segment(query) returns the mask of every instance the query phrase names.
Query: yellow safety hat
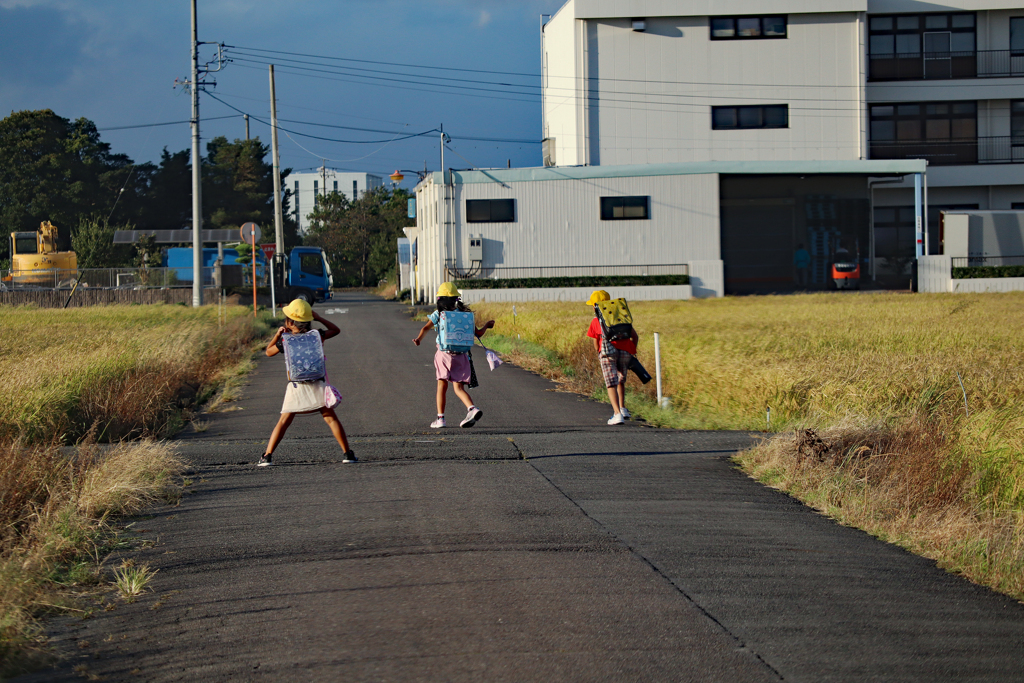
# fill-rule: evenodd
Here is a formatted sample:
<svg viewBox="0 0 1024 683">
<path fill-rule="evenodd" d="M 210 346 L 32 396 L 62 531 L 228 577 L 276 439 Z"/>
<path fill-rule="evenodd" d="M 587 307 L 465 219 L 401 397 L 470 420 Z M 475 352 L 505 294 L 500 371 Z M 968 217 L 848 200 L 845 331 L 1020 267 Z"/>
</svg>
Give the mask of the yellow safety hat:
<svg viewBox="0 0 1024 683">
<path fill-rule="evenodd" d="M 296 299 L 282 309 L 283 314 L 293 321 L 302 322 L 309 322 L 313 320 L 312 308 L 308 302 L 302 299 Z"/>
<path fill-rule="evenodd" d="M 586 303 L 589 306 L 593 306 L 599 302 L 606 301 L 610 300 L 611 298 L 608 292 L 604 290 L 596 290 L 592 292 L 592 293 Z"/>
<path fill-rule="evenodd" d="M 436 297 L 459 297 L 460 293 L 457 287 L 452 282 L 445 282 L 439 287 Z"/>
</svg>

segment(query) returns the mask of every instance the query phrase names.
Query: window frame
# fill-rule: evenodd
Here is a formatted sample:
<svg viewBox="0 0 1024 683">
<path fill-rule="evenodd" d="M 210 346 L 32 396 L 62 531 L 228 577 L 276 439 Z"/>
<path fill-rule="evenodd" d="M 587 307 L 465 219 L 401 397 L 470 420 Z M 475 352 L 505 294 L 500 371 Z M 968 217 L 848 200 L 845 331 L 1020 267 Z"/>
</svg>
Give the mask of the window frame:
<svg viewBox="0 0 1024 683">
<path fill-rule="evenodd" d="M 465 199 L 465 219 L 466 223 L 516 223 L 516 200 L 513 198 L 502 198 L 500 199 Z M 507 204 L 510 210 L 510 218 L 505 220 L 500 213 L 498 219 L 493 218 L 494 214 L 493 207 L 495 203 L 503 204 Z M 481 208 L 483 204 L 487 204 L 487 218 L 485 219 L 472 217 L 475 209 Z M 471 203 L 475 205 L 472 210 L 470 206 Z"/>
<path fill-rule="evenodd" d="M 788 112 L 788 104 L 768 104 L 764 105 L 711 105 L 711 130 L 770 130 L 789 129 L 790 118 Z M 769 108 L 784 108 L 785 114 L 785 122 L 781 125 L 768 125 L 764 123 L 766 119 L 765 110 Z M 741 125 L 741 110 L 756 110 L 761 110 L 760 120 L 762 124 L 754 126 Z M 715 117 L 716 111 L 735 110 L 736 126 L 723 126 L 716 124 Z"/>
<path fill-rule="evenodd" d="M 963 52 L 977 53 L 977 12 L 955 12 L 899 13 L 873 14 L 868 16 L 867 45 L 868 58 L 873 57 L 877 59 L 888 58 L 906 59 L 911 58 L 922 58 L 927 54 L 939 54 L 925 52 L 924 37 L 925 33 L 947 32 L 951 34 L 960 33 L 970 33 L 974 35 L 974 46 L 972 50 L 953 50 L 952 45 L 948 54 L 954 55 Z M 879 36 L 893 36 L 893 48 L 891 52 L 876 52 L 871 49 L 872 38 Z M 914 52 L 900 52 L 897 46 L 897 36 L 911 36 L 918 35 L 918 49 Z M 947 28 L 927 28 L 927 20 L 928 16 L 947 16 Z M 973 25 L 969 27 L 953 27 L 954 16 L 973 16 Z M 917 28 L 899 28 L 899 18 L 915 17 L 919 19 Z M 871 24 L 877 19 L 892 19 L 892 29 L 874 29 Z"/>
<path fill-rule="evenodd" d="M 647 195 L 623 195 L 619 196 L 603 196 L 599 198 L 599 208 L 600 220 L 604 221 L 635 220 L 650 220 L 651 197 Z M 643 215 L 638 216 L 626 215 L 624 210 L 623 215 L 615 216 L 615 209 L 637 208 L 642 207 Z"/>
<path fill-rule="evenodd" d="M 769 13 L 757 15 L 738 15 L 710 16 L 708 21 L 709 37 L 711 41 L 754 40 L 771 40 L 788 39 L 788 14 L 779 14 Z M 739 36 L 738 22 L 743 19 L 758 19 L 759 34 L 755 36 Z M 764 28 L 764 20 L 770 18 L 782 18 L 784 30 L 783 35 L 765 35 Z M 716 20 L 733 22 L 733 36 L 715 36 L 713 27 Z"/>
<path fill-rule="evenodd" d="M 1020 29 L 1022 40 L 1024 42 L 1024 16 L 1011 16 L 1008 21 L 1009 27 L 1009 49 L 1011 57 L 1017 57 L 1024 56 L 1024 46 L 1015 48 L 1013 45 L 1014 29 L 1014 22 L 1020 24 Z"/>
</svg>

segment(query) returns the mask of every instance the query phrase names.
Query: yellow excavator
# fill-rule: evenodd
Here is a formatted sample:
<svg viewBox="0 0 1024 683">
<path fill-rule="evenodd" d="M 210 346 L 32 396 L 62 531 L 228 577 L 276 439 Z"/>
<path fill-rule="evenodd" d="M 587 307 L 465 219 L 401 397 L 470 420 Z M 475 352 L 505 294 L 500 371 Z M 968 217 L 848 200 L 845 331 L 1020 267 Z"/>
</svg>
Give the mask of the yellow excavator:
<svg viewBox="0 0 1024 683">
<path fill-rule="evenodd" d="M 36 232 L 10 232 L 11 273 L 3 279 L 12 285 L 25 285 L 45 287 L 57 287 L 64 281 L 77 276 L 77 255 L 72 251 L 57 251 L 58 229 L 48 221 L 43 221 Z"/>
</svg>

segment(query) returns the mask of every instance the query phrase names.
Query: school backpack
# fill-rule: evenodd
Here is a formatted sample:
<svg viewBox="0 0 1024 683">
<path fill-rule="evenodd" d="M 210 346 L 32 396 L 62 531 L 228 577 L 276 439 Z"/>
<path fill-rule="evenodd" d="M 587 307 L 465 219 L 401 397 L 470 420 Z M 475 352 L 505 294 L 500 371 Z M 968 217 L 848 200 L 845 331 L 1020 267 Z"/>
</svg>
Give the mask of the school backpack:
<svg viewBox="0 0 1024 683">
<path fill-rule="evenodd" d="M 282 341 L 284 350 L 288 380 L 294 382 L 316 381 L 325 378 L 325 362 L 321 339 L 319 332 L 314 330 L 305 333 L 291 334 L 283 334 Z"/>
<path fill-rule="evenodd" d="M 462 353 L 470 351 L 474 343 L 475 336 L 474 317 L 471 312 L 457 311 L 441 311 L 437 330 L 438 338 L 438 344 L 441 350 L 456 353 Z"/>
<path fill-rule="evenodd" d="M 595 314 L 601 324 L 603 335 L 608 342 L 629 339 L 633 331 L 632 317 L 625 299 L 619 298 L 606 301 L 596 302 L 595 307 Z"/>
</svg>

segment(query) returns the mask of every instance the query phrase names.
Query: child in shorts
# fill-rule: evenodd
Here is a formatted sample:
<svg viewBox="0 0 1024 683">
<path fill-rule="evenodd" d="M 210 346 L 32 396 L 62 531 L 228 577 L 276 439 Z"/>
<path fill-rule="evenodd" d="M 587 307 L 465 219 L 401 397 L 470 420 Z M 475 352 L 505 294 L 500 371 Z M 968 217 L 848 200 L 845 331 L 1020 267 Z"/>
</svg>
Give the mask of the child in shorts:
<svg viewBox="0 0 1024 683">
<path fill-rule="evenodd" d="M 638 334 L 633 330 L 629 339 L 608 342 L 604 336 L 600 320 L 595 316 L 586 332 L 587 336 L 594 339 L 595 349 L 598 354 L 603 376 L 614 413 L 606 424 L 613 425 L 623 424 L 631 415 L 625 406 L 625 386 L 628 368 L 632 358 L 637 352 Z M 592 308 L 598 302 L 610 300 L 609 292 L 602 290 L 594 290 L 586 304 Z"/>
<path fill-rule="evenodd" d="M 458 353 L 442 350 L 439 339 L 434 358 L 435 371 L 437 382 L 437 417 L 430 427 L 437 429 L 445 427 L 446 394 L 449 382 L 453 385 L 454 392 L 467 408 L 467 415 L 459 425 L 464 428 L 472 427 L 482 416 L 482 411 L 474 405 L 464 385 L 470 382 L 471 372 L 470 360 L 467 352 Z M 451 282 L 442 284 L 437 293 L 437 310 L 429 316 L 428 321 L 422 328 L 413 343 L 419 346 L 424 334 L 439 325 L 441 313 L 445 311 L 457 311 L 470 312 L 469 308 L 461 302 L 457 288 Z M 491 319 L 480 328 L 474 327 L 475 338 L 479 338 L 495 325 Z"/>
</svg>

